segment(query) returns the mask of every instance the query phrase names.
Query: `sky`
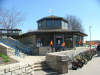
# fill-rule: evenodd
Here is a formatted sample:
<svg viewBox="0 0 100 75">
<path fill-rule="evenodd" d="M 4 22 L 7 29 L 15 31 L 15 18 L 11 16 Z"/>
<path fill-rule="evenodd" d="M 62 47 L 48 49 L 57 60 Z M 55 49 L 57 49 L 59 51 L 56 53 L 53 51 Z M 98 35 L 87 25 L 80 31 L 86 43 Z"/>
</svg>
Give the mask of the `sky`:
<svg viewBox="0 0 100 75">
<path fill-rule="evenodd" d="M 99 24 L 100 20 L 100 0 L 0 0 L 0 6 L 2 6 L 4 8 L 8 9 L 8 10 L 13 8 L 22 13 L 22 14 L 25 13 L 28 15 L 25 17 L 25 21 L 22 22 L 20 26 L 16 27 L 17 28 L 22 29 L 22 32 L 25 33 L 29 30 L 37 30 L 37 20 L 38 20 L 44 17 L 51 16 L 53 14 L 53 15 L 61 17 L 66 18 L 67 15 L 72 15 L 77 17 L 81 19 L 82 20 L 82 24 L 85 30 L 85 33 L 89 36 L 85 37 L 85 39 L 83 40 L 89 41 L 90 39 L 90 34 L 89 27 L 92 26 L 90 29 L 91 31 L 91 40 L 100 40 L 100 22 Z M 53 8 L 53 12 L 54 13 L 48 11 L 51 9 Z"/>
</svg>

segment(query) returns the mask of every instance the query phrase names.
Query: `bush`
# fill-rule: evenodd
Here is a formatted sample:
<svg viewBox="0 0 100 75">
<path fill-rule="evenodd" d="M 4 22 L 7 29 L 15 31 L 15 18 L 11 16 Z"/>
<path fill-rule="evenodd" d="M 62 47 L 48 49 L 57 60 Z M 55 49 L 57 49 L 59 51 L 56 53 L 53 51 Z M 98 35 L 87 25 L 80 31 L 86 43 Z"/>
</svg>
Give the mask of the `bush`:
<svg viewBox="0 0 100 75">
<path fill-rule="evenodd" d="M 5 59 L 4 63 L 5 62 L 9 62 L 10 60 L 9 59 Z"/>
<path fill-rule="evenodd" d="M 10 61 L 8 56 L 4 55 L 5 54 L 0 54 L 0 58 L 1 56 L 4 60 L 4 62 L 9 62 Z"/>
</svg>

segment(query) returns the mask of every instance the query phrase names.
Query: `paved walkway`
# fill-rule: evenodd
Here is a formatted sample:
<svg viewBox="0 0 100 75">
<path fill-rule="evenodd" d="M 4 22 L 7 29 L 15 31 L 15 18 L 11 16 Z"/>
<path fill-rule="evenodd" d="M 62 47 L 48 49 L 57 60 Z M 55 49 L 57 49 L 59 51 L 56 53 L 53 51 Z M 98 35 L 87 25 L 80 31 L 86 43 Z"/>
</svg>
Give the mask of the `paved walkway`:
<svg viewBox="0 0 100 75">
<path fill-rule="evenodd" d="M 80 68 L 77 70 L 69 70 L 68 73 L 64 74 L 57 74 L 57 72 L 53 70 L 50 69 L 44 70 L 35 71 L 35 75 L 100 75 L 100 57 L 98 57 L 94 56 L 92 60 L 87 63 L 87 65 L 85 65 L 81 68 Z M 26 56 L 25 58 L 15 57 L 17 56 L 13 56 L 11 57 L 19 61 L 20 62 L 25 62 L 23 63 L 28 62 L 32 61 L 30 62 L 36 62 L 45 60 L 45 56 Z"/>
<path fill-rule="evenodd" d="M 15 56 L 9 56 L 12 58 L 20 62 L 28 63 L 29 62 L 35 62 L 33 63 L 40 61 L 44 61 L 45 60 L 45 56 L 26 56 L 23 58 L 22 56 L 22 58 Z"/>
<path fill-rule="evenodd" d="M 50 70 L 45 70 L 35 71 L 35 75 L 100 75 L 100 57 L 98 57 L 94 56 L 92 60 L 87 63 L 88 64 L 83 66 L 83 67 L 76 70 L 69 70 L 68 73 L 64 74 L 56 74 L 58 73 L 54 71 L 49 69 Z"/>
</svg>

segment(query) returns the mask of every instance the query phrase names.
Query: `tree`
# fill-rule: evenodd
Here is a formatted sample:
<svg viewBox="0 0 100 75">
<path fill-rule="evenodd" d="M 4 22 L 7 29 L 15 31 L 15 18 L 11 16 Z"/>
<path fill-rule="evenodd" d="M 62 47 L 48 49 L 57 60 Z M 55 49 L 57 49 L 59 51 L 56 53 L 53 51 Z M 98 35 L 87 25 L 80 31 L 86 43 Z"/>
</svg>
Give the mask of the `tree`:
<svg viewBox="0 0 100 75">
<path fill-rule="evenodd" d="M 32 31 L 34 30 L 30 29 L 26 32 L 34 32 Z"/>
<path fill-rule="evenodd" d="M 13 29 L 21 24 L 21 23 L 25 18 L 25 14 L 21 14 L 21 12 L 18 12 L 13 9 L 9 10 L 2 8 L 0 8 L 0 28 L 8 30 L 7 31 L 7 33 L 9 33 L 9 29 Z"/>
<path fill-rule="evenodd" d="M 78 19 L 76 16 L 69 15 L 65 18 L 68 20 L 68 26 L 69 30 L 73 30 L 77 31 L 84 32 L 84 28 L 83 27 L 82 22 L 79 17 Z"/>
</svg>

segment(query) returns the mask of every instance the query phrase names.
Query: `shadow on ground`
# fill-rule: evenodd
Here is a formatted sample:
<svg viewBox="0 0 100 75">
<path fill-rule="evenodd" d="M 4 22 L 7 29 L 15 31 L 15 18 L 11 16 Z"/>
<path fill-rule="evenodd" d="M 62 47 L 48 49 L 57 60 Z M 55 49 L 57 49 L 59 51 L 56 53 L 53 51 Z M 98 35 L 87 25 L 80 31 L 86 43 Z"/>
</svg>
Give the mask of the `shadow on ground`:
<svg viewBox="0 0 100 75">
<path fill-rule="evenodd" d="M 35 71 L 35 74 L 38 75 L 61 75 L 59 74 L 54 70 L 50 69 L 47 69 L 43 70 Z"/>
</svg>

